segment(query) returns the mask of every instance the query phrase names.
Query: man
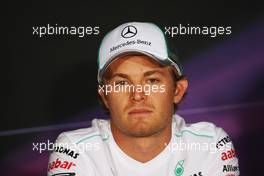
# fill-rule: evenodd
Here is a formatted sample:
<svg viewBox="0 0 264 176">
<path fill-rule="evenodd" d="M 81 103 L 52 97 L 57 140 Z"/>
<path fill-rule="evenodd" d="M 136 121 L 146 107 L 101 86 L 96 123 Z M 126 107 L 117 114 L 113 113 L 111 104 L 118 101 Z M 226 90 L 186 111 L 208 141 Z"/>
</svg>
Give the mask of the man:
<svg viewBox="0 0 264 176">
<path fill-rule="evenodd" d="M 239 175 L 238 162 L 230 137 L 221 129 L 210 123 L 204 122 L 192 124 L 186 124 L 184 119 L 174 113 L 178 105 L 183 98 L 188 86 L 188 81 L 183 75 L 178 62 L 174 55 L 168 50 L 165 38 L 162 31 L 155 24 L 134 22 L 120 25 L 105 36 L 99 50 L 99 58 L 98 79 L 99 85 L 98 92 L 110 115 L 110 121 L 95 119 L 91 122 L 93 127 L 62 133 L 58 138 L 48 166 L 48 175 L 89 176 L 188 176 L 204 176 Z"/>
</svg>

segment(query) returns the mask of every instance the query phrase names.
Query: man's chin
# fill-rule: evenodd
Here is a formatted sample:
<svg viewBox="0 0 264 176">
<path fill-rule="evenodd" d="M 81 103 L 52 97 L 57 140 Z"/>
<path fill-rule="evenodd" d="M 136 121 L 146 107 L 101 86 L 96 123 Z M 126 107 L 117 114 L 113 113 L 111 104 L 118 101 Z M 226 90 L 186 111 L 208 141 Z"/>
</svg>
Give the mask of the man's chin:
<svg viewBox="0 0 264 176">
<path fill-rule="evenodd" d="M 128 132 L 130 136 L 135 137 L 139 137 L 137 138 L 144 137 L 149 137 L 159 132 L 160 131 L 155 128 L 154 128 L 155 130 L 152 129 L 152 128 L 144 126 L 140 126 L 142 127 L 135 127 L 129 130 Z"/>
<path fill-rule="evenodd" d="M 133 137 L 140 138 L 149 137 L 153 135 L 155 133 L 151 133 L 147 131 L 134 131 L 128 134 Z"/>
</svg>

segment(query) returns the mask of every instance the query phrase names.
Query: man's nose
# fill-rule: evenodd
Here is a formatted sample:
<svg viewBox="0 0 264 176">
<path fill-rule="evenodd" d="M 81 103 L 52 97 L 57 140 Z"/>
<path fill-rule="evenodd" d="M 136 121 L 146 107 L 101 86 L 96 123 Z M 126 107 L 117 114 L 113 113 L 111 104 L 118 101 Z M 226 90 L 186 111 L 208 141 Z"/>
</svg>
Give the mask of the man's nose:
<svg viewBox="0 0 264 176">
<path fill-rule="evenodd" d="M 131 94 L 132 94 L 131 97 L 133 101 L 137 101 L 137 102 L 145 100 L 146 97 L 143 86 L 142 85 L 138 85 L 136 86 L 135 87 L 135 88 Z M 140 88 L 138 87 L 141 86 Z"/>
</svg>

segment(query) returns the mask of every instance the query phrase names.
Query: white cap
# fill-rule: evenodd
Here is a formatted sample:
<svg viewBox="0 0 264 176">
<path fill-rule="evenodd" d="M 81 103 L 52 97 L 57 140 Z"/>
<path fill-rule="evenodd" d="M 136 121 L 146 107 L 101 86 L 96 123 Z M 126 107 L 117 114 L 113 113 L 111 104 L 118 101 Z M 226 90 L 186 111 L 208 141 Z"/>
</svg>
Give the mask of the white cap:
<svg viewBox="0 0 264 176">
<path fill-rule="evenodd" d="M 104 37 L 102 41 L 99 49 L 98 62 L 99 67 L 98 70 L 98 82 L 100 83 L 102 79 L 102 76 L 104 72 L 111 63 L 121 55 L 125 54 L 134 53 L 139 53 L 147 55 L 160 63 L 164 65 L 171 65 L 175 67 L 179 75 L 183 75 L 179 65 L 176 62 L 175 58 L 173 58 L 167 46 L 167 43 L 164 34 L 160 28 L 156 25 L 152 23 L 131 22 L 120 25 L 111 31 Z"/>
</svg>

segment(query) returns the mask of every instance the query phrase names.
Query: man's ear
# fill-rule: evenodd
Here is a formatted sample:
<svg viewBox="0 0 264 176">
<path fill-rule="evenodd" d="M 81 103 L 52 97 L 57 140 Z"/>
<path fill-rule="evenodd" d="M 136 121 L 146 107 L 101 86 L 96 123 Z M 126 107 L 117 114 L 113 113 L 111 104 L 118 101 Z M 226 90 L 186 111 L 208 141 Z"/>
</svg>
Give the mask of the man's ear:
<svg viewBox="0 0 264 176">
<path fill-rule="evenodd" d="M 187 89 L 188 85 L 188 80 L 185 78 L 181 79 L 176 82 L 176 88 L 174 94 L 174 103 L 177 104 L 181 101 Z"/>
<path fill-rule="evenodd" d="M 99 85 L 98 88 L 98 93 L 100 96 L 106 108 L 109 109 L 109 108 L 106 96 L 104 92 L 104 85 Z"/>
</svg>

